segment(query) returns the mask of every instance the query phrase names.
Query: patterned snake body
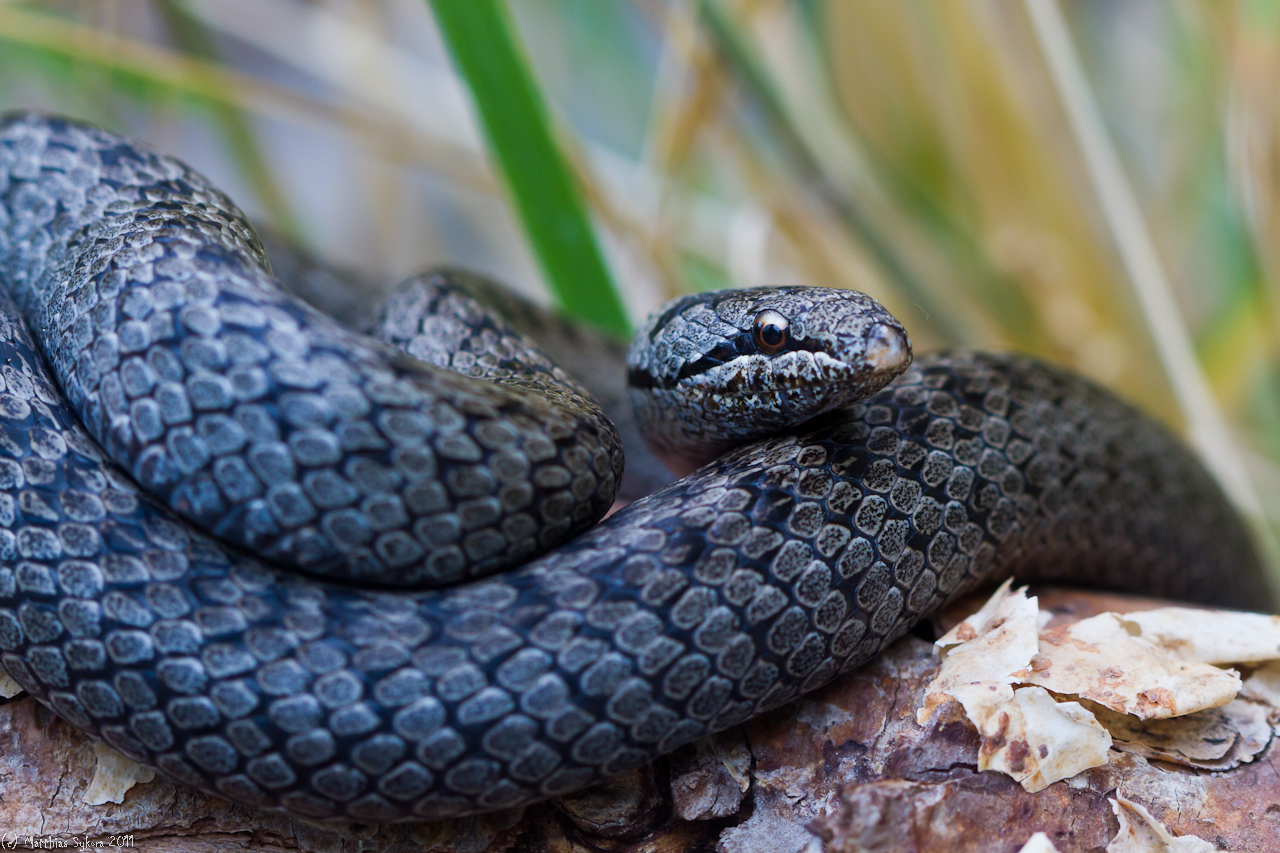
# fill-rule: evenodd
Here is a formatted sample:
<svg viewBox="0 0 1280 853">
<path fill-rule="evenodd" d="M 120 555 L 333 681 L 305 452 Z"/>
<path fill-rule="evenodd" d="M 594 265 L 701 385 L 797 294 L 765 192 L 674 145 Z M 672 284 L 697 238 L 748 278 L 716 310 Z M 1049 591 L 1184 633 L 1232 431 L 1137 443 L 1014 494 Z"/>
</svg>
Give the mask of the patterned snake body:
<svg viewBox="0 0 1280 853">
<path fill-rule="evenodd" d="M 951 596 L 1009 572 L 1253 608 L 1269 600 L 1245 532 L 1204 470 L 1158 425 L 1083 380 L 1019 357 L 956 353 L 922 359 L 882 392 L 785 433 L 735 450 L 530 563 L 551 537 L 532 515 L 563 536 L 585 526 L 608 505 L 618 474 L 607 450 L 617 439 L 590 405 L 548 406 L 516 375 L 505 388 L 415 366 L 383 345 L 360 341 L 274 292 L 252 233 L 229 202 L 181 164 L 95 128 L 22 114 L 0 122 L 0 274 L 14 299 L 0 293 L 0 667 L 67 721 L 182 782 L 240 802 L 315 819 L 423 820 L 520 805 L 574 790 L 788 701 L 868 659 Z M 177 521 L 163 502 L 242 547 L 319 572 L 384 581 L 388 569 L 455 579 L 486 569 L 513 552 L 523 566 L 494 578 L 412 594 L 316 580 L 259 561 Z M 466 369 L 503 371 L 492 337 Z M 108 456 L 158 493 L 151 499 Z M 40 333 L 38 348 L 17 311 Z"/>
</svg>

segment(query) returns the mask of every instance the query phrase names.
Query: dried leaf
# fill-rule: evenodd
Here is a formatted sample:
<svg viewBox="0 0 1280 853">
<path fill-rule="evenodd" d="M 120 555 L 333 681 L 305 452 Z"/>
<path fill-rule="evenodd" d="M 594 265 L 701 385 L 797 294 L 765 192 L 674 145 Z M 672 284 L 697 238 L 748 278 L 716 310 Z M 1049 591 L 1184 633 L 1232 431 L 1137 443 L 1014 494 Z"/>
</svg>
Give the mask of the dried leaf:
<svg viewBox="0 0 1280 853">
<path fill-rule="evenodd" d="M 1209 842 L 1194 836 L 1175 837 L 1141 805 L 1119 795 L 1111 804 L 1120 824 L 1120 828 L 1116 836 L 1106 849 L 1107 853 L 1211 853 L 1217 849 Z"/>
<path fill-rule="evenodd" d="M 1230 630 L 1223 612 L 1170 608 L 1147 622 L 1108 613 L 1036 635 L 1037 602 L 1006 582 L 979 610 L 935 643 L 944 659 L 916 717 L 922 726 L 949 698 L 958 701 L 982 737 L 978 768 L 1003 771 L 1032 793 L 1090 767 L 1105 765 L 1114 735 L 1123 751 L 1205 769 L 1225 770 L 1251 760 L 1268 745 L 1272 734 L 1268 717 L 1276 712 L 1262 700 L 1231 702 L 1240 687 L 1240 675 L 1201 662 L 1180 660 L 1178 655 L 1217 656 L 1197 635 Z M 1256 639 L 1250 643 L 1218 642 L 1214 648 L 1253 653 L 1266 645 L 1271 617 L 1231 614 Z M 1280 693 L 1280 669 L 1261 668 L 1253 683 L 1258 694 Z M 1060 696 L 1080 696 L 1083 703 L 1056 701 L 1049 691 Z M 1208 618 L 1206 627 L 1197 627 L 1196 617 Z"/>
<path fill-rule="evenodd" d="M 1172 653 L 1181 661 L 1217 664 L 1261 662 L 1280 659 L 1280 616 L 1263 614 L 1175 607 L 1169 607 L 1123 615 L 1121 622 L 1130 633 Z"/>
<path fill-rule="evenodd" d="M 95 740 L 93 746 L 97 761 L 93 777 L 83 796 L 84 802 L 90 805 L 102 805 L 109 802 L 118 804 L 123 802 L 124 796 L 135 784 L 149 782 L 155 778 L 155 771 L 125 757 L 115 750 Z"/>
<path fill-rule="evenodd" d="M 1042 688 L 1028 687 L 1016 690 L 1003 707 L 978 725 L 984 740 L 979 750 L 978 770 L 997 770 L 1015 779 L 1029 792 L 1034 793 L 1057 781 L 1106 763 L 1112 737 L 1089 711 L 1076 702 L 1058 702 Z"/>
<path fill-rule="evenodd" d="M 1227 704 L 1239 691 L 1241 682 L 1238 673 L 1206 664 L 1182 662 L 1143 638 L 1133 636 L 1125 626 L 1126 617 L 1106 613 L 1042 633 L 1039 652 L 1023 680 L 1060 694 L 1081 696 L 1114 710 L 1146 719 L 1173 717 Z"/>
<path fill-rule="evenodd" d="M 1268 705 L 1275 713 L 1280 711 L 1280 661 L 1275 661 L 1258 668 L 1245 680 L 1240 693 L 1241 697 L 1251 699 Z"/>
<path fill-rule="evenodd" d="M 1038 608 L 1036 598 L 1027 599 L 1025 587 L 1011 593 L 1011 581 L 1006 581 L 979 611 L 959 624 L 935 643 L 944 657 L 937 676 L 928 688 L 924 706 L 917 712 L 917 721 L 923 726 L 949 695 L 959 698 L 958 691 L 965 692 L 970 703 L 979 703 L 982 692 L 990 693 L 999 685 L 1012 685 L 1016 680 L 1011 673 L 1027 668 L 1037 651 Z M 1011 696 L 1011 691 L 1004 691 L 1001 696 Z"/>
<path fill-rule="evenodd" d="M 1267 705 L 1238 698 L 1224 706 L 1176 718 L 1143 721 L 1095 705 L 1091 710 L 1112 735 L 1115 748 L 1136 755 L 1214 771 L 1224 771 L 1253 760 L 1271 741 L 1272 731 L 1268 718 L 1271 710 Z"/>
</svg>

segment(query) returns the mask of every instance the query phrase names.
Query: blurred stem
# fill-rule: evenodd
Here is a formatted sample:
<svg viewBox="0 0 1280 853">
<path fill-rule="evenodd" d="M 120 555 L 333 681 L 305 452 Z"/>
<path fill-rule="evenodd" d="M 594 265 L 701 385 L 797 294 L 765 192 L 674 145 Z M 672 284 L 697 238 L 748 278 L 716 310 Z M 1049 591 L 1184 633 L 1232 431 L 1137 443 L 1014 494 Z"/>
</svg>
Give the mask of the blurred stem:
<svg viewBox="0 0 1280 853">
<path fill-rule="evenodd" d="M 657 89 L 650 125 L 651 135 L 647 145 L 646 157 L 658 172 L 669 175 L 679 173 L 689 165 L 697 142 L 724 91 L 726 80 L 723 65 L 713 56 L 710 46 L 696 37 L 696 11 L 683 4 L 673 4 L 667 13 L 664 59 L 679 67 L 665 69 L 668 85 Z M 687 94 L 678 81 L 687 80 Z"/>
<path fill-rule="evenodd" d="M 1194 353 L 1188 329 L 1177 308 L 1170 283 L 1132 187 L 1113 146 L 1085 75 L 1057 0 L 1024 0 L 1028 15 L 1083 158 L 1099 204 L 1144 315 L 1171 384 L 1188 423 L 1190 439 L 1233 503 L 1249 517 L 1273 567 L 1277 566 L 1280 550 L 1270 528 L 1260 523 L 1263 516 L 1261 504 L 1229 428 Z"/>
<path fill-rule="evenodd" d="M 530 69 L 517 44 L 512 20 L 500 0 L 429 0 L 452 59 L 469 86 L 493 154 L 503 172 L 527 236 L 551 286 L 565 311 L 621 337 L 631 330 L 623 305 L 613 286 L 576 182 L 553 138 L 547 110 Z"/>
<path fill-rule="evenodd" d="M 50 55 L 98 66 L 104 70 L 133 76 L 152 85 L 219 104 L 237 105 L 246 90 L 271 90 L 283 99 L 300 100 L 288 90 L 275 88 L 209 62 L 178 55 L 155 46 L 100 30 L 53 15 L 0 3 L 0 40 L 26 46 Z"/>
<path fill-rule="evenodd" d="M 362 143 L 398 162 L 449 163 L 452 174 L 473 175 L 468 163 L 454 151 L 392 122 L 373 120 L 364 111 L 324 103 L 226 67 L 44 13 L 6 4 L 0 0 L 0 42 L 20 45 L 51 57 L 71 60 L 104 71 L 130 76 L 152 88 L 210 103 L 240 107 L 251 102 L 277 116 L 289 113 L 312 123 L 326 126 L 337 124 L 358 135 Z M 479 188 L 487 188 L 487 176 L 476 172 L 472 181 Z"/>
<path fill-rule="evenodd" d="M 283 192 L 273 176 L 247 116 L 237 104 L 229 100 L 210 104 L 227 144 L 247 183 L 257 195 L 275 226 L 295 244 L 304 245 L 303 231 Z M 187 53 L 215 63 L 219 58 L 215 44 L 204 27 L 188 10 L 184 0 L 152 0 L 175 41 Z"/>
<path fill-rule="evenodd" d="M 964 340 L 963 332 L 937 304 L 932 294 L 902 262 L 887 240 L 873 224 L 869 216 L 846 194 L 838 192 L 819 162 L 793 124 L 780 96 L 736 28 L 729 20 L 717 0 L 700 0 L 699 10 L 707 31 L 722 56 L 762 109 L 785 152 L 799 171 L 809 189 L 833 210 L 845 225 L 866 247 L 874 260 L 909 300 L 917 304 L 941 337 L 950 341 Z"/>
</svg>

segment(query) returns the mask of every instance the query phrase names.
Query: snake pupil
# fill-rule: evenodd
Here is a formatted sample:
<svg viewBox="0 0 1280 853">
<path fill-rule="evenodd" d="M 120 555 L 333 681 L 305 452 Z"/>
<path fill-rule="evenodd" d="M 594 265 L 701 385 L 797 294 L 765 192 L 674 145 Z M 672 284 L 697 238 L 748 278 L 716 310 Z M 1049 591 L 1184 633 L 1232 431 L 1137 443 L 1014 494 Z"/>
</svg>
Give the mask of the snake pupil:
<svg viewBox="0 0 1280 853">
<path fill-rule="evenodd" d="M 769 310 L 760 313 L 756 320 L 756 342 L 759 349 L 766 355 L 771 355 L 781 350 L 787 342 L 789 321 L 776 311 Z"/>
</svg>

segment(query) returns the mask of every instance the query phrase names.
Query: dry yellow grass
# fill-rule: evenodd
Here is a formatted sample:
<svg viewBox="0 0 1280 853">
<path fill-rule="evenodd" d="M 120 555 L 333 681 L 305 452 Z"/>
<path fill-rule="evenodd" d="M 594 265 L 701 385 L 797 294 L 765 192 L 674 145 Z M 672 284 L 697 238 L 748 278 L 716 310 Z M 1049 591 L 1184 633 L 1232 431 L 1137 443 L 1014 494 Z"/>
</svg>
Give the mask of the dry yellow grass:
<svg viewBox="0 0 1280 853">
<path fill-rule="evenodd" d="M 678 290 L 769 281 L 805 281 L 868 289 L 900 313 L 922 349 L 945 344 L 1017 347 L 1078 368 L 1243 463 L 1233 491 L 1268 530 L 1280 523 L 1280 91 L 1280 5 L 1270 0 L 1062 4 L 1064 37 L 1085 70 L 1086 93 L 1100 108 L 1102 140 L 1121 166 L 1125 187 L 1103 186 L 1070 118 L 1070 98 L 1047 59 L 1037 0 L 975 0 L 963 3 L 854 3 L 841 0 L 639 0 L 632 4 L 510 2 L 609 253 L 614 276 L 633 315 Z M 173 45 L 149 0 L 51 5 L 0 3 L 0 109 L 31 104 L 78 114 L 177 145 L 176 153 L 235 175 L 235 157 L 182 150 L 215 102 L 245 111 L 311 244 L 333 257 L 394 273 L 432 261 L 474 264 L 534 291 L 539 281 L 421 0 L 185 0 L 185 6 L 221 48 L 221 62 L 187 55 Z M 1133 275 L 1134 237 L 1116 226 L 1103 196 L 1129 190 L 1156 267 L 1160 293 L 1143 292 Z M 1196 391 L 1177 364 L 1192 365 L 1216 414 L 1207 428 L 1188 407 Z M 1172 307 L 1182 337 L 1152 327 L 1152 300 Z M 316 205 L 320 193 L 342 200 L 333 209 Z"/>
</svg>

